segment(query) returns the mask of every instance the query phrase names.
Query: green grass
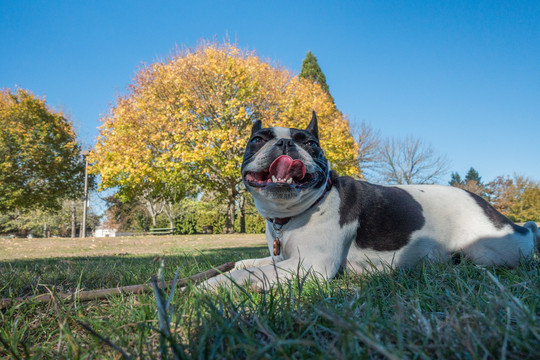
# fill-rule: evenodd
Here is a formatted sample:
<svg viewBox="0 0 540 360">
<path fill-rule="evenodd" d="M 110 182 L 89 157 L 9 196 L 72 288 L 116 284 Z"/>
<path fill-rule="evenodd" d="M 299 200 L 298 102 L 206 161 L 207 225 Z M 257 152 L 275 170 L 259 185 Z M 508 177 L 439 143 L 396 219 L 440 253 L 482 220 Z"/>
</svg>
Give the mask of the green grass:
<svg viewBox="0 0 540 360">
<path fill-rule="evenodd" d="M 17 358 L 82 358 L 105 359 L 127 357 L 135 359 L 173 358 L 308 359 L 324 358 L 497 359 L 536 359 L 540 348 L 540 296 L 539 263 L 535 260 L 514 269 L 477 267 L 467 262 L 459 264 L 421 264 L 412 268 L 383 273 L 369 273 L 361 276 L 343 275 L 327 283 L 309 279 L 297 279 L 261 294 L 244 289 L 207 293 L 191 286 L 184 292 L 175 292 L 168 307 L 169 293 L 162 293 L 116 297 L 101 302 L 73 303 L 54 301 L 49 304 L 19 303 L 0 311 L 0 357 Z M 64 291 L 80 288 L 91 289 L 146 282 L 159 271 L 162 261 L 164 278 L 172 279 L 178 267 L 181 278 L 229 261 L 267 255 L 266 247 L 207 251 L 196 255 L 167 256 L 156 262 L 152 257 L 109 257 L 0 262 L 0 292 L 2 297 L 20 296 L 46 291 L 42 284 Z"/>
</svg>

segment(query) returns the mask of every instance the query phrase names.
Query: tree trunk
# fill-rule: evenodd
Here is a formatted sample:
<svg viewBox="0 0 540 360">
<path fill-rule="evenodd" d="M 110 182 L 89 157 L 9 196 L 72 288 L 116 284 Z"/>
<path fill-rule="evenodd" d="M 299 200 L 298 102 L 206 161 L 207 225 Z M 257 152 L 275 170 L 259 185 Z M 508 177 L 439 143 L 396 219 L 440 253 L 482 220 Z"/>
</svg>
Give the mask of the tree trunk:
<svg viewBox="0 0 540 360">
<path fill-rule="evenodd" d="M 72 202 L 71 227 L 71 238 L 75 238 L 76 236 L 76 204 L 74 199 Z"/>
<path fill-rule="evenodd" d="M 236 205 L 235 202 L 235 197 L 236 193 L 235 184 L 231 184 L 231 185 L 228 191 L 227 198 L 227 214 L 224 228 L 224 232 L 230 234 L 230 233 L 234 233 L 234 225 Z"/>
<path fill-rule="evenodd" d="M 240 233 L 246 233 L 246 227 L 245 208 L 245 196 L 241 194 L 239 203 L 240 213 Z"/>
<path fill-rule="evenodd" d="M 164 201 L 159 199 L 154 199 L 148 194 L 143 193 L 143 197 L 142 195 L 141 198 L 149 215 L 151 216 L 152 220 L 152 224 L 153 228 L 156 228 L 157 221 L 156 220 L 157 216 L 163 212 L 165 205 Z"/>
<path fill-rule="evenodd" d="M 174 212 L 173 203 L 170 201 L 168 201 L 164 208 L 164 211 L 167 216 L 169 220 L 169 226 L 172 230 L 174 227 L 174 220 L 175 216 Z"/>
</svg>

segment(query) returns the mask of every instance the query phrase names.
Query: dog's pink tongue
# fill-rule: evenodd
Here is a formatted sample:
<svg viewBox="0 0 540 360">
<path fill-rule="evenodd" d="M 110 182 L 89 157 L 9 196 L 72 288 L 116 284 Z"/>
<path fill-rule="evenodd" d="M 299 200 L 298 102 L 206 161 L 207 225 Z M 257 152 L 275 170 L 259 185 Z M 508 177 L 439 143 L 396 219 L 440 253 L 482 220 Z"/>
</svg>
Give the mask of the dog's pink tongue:
<svg viewBox="0 0 540 360">
<path fill-rule="evenodd" d="M 286 155 L 282 155 L 274 160 L 270 167 L 269 172 L 272 177 L 272 175 L 279 179 L 284 179 L 291 178 L 296 181 L 303 179 L 305 175 L 306 171 L 305 167 L 302 161 L 298 160 L 293 160 L 290 156 Z"/>
</svg>

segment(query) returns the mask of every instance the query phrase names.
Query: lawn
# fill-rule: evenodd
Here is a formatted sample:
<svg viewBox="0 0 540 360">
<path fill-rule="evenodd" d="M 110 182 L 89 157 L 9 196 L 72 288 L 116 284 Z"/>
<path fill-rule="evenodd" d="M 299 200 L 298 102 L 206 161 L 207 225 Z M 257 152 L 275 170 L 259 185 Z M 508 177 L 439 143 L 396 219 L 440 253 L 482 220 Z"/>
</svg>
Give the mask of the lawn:
<svg viewBox="0 0 540 360">
<path fill-rule="evenodd" d="M 409 269 L 359 275 L 343 275 L 325 284 L 312 279 L 296 279 L 261 295 L 245 288 L 210 294 L 191 286 L 170 296 L 169 291 L 144 294 L 115 296 L 103 301 L 71 302 L 56 300 L 43 304 L 28 302 L 12 304 L 0 311 L 0 358 L 88 358 L 99 359 L 122 358 L 144 359 L 165 358 L 247 358 L 251 359 L 384 358 L 536 359 L 540 350 L 540 297 L 539 262 L 535 259 L 514 269 L 477 267 L 463 260 L 460 264 L 420 264 Z M 165 280 L 172 279 L 178 269 L 180 277 L 186 277 L 226 262 L 267 255 L 268 251 L 262 236 L 231 235 L 227 236 L 170 237 L 88 240 L 0 239 L 0 297 L 13 297 L 51 291 L 60 292 L 144 283 L 159 272 Z"/>
<path fill-rule="evenodd" d="M 192 253 L 203 250 L 218 249 L 232 249 L 240 247 L 256 247 L 263 246 L 267 243 L 263 234 L 235 234 L 233 235 L 195 235 L 173 236 L 146 236 L 124 237 L 90 238 L 50 238 L 44 239 L 0 238 L 0 261 L 30 259 L 37 258 L 41 259 L 58 257 L 105 256 L 160 255 Z"/>
</svg>

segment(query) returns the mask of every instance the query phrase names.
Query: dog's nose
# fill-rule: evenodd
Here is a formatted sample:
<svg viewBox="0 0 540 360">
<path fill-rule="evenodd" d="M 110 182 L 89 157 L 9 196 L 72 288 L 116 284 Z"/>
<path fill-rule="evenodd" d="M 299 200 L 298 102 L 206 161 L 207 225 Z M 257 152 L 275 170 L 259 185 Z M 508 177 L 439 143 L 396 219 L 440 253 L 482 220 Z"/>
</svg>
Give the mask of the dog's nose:
<svg viewBox="0 0 540 360">
<path fill-rule="evenodd" d="M 292 140 L 292 139 L 279 138 L 275 145 L 275 146 L 283 148 L 284 152 L 285 151 L 289 148 L 293 148 L 296 146 Z"/>
</svg>

